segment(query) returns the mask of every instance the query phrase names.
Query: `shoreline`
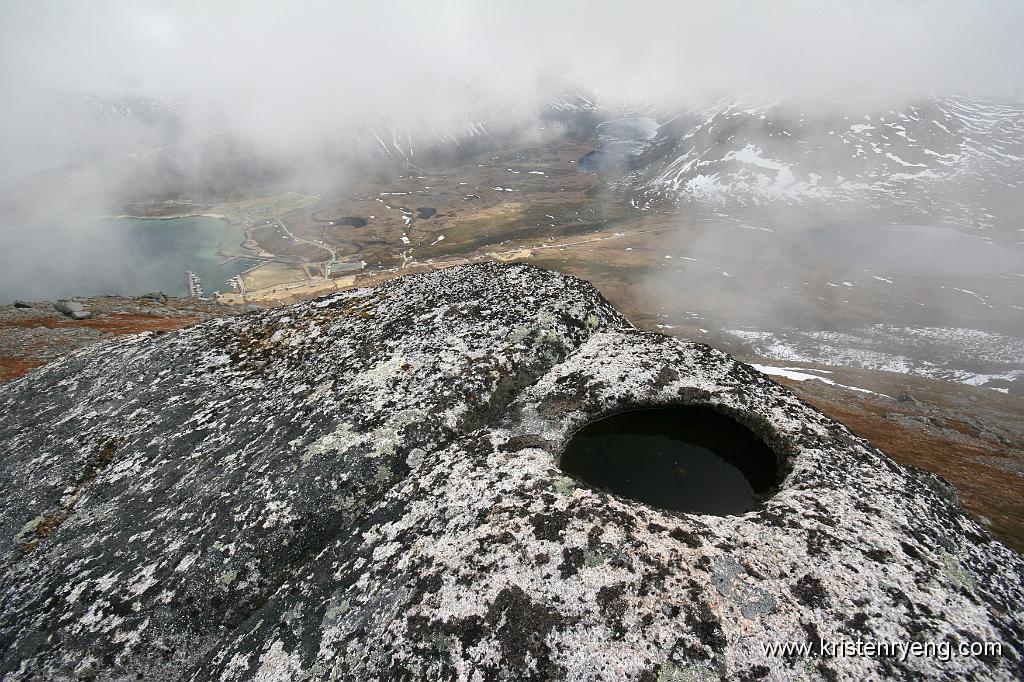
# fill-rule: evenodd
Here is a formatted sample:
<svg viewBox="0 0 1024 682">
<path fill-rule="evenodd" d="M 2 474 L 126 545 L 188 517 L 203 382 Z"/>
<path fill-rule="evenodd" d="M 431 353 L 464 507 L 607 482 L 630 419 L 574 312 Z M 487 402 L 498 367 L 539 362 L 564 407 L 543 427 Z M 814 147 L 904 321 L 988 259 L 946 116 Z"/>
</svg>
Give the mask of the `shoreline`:
<svg viewBox="0 0 1024 682">
<path fill-rule="evenodd" d="M 219 213 L 195 212 L 150 216 L 135 215 L 127 213 L 115 215 L 103 215 L 98 218 L 108 220 L 156 220 L 160 221 L 193 218 L 207 218 L 223 221 L 228 228 L 239 227 L 243 230 L 244 237 L 248 238 L 248 229 L 243 221 L 231 219 L 228 215 Z M 262 253 L 253 253 L 241 243 L 236 246 L 245 253 L 229 253 L 224 250 L 225 242 L 221 240 L 216 246 L 216 255 L 222 260 L 217 266 L 222 266 L 236 259 L 251 259 L 265 262 L 270 259 Z"/>
<path fill-rule="evenodd" d="M 148 216 L 128 214 L 110 215 L 99 216 L 100 219 L 117 220 L 123 219 L 146 220 L 170 220 L 202 217 L 207 218 L 222 220 L 230 225 L 234 224 L 226 215 L 206 212 L 201 213 L 193 212 L 187 213 L 168 215 Z"/>
</svg>

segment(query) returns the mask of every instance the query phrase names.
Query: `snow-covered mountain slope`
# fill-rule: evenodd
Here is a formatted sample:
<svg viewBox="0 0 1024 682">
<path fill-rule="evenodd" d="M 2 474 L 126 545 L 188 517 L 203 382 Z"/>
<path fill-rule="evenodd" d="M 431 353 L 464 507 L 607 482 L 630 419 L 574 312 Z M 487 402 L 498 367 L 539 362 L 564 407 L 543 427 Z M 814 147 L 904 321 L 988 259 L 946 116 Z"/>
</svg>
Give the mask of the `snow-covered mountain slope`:
<svg viewBox="0 0 1024 682">
<path fill-rule="evenodd" d="M 618 183 L 637 192 L 635 202 L 641 207 L 689 200 L 736 205 L 828 202 L 832 204 L 850 203 L 865 207 L 898 207 L 924 212 L 948 221 L 985 227 L 1021 209 L 1020 189 L 1024 186 L 1024 106 L 964 97 L 937 98 L 899 110 L 865 113 L 806 113 L 793 106 L 730 102 L 700 114 L 685 114 L 662 124 L 657 139 L 639 167 Z"/>
<path fill-rule="evenodd" d="M 1024 376 L 1024 340 L 1009 335 L 976 329 L 896 326 L 876 324 L 842 331 L 785 329 L 770 331 L 743 329 L 733 329 L 725 332 L 746 342 L 755 354 L 775 360 L 818 363 L 836 366 L 855 367 L 919 376 L 977 386 L 983 386 L 1014 395 L 1021 394 L 1016 382 Z"/>
</svg>

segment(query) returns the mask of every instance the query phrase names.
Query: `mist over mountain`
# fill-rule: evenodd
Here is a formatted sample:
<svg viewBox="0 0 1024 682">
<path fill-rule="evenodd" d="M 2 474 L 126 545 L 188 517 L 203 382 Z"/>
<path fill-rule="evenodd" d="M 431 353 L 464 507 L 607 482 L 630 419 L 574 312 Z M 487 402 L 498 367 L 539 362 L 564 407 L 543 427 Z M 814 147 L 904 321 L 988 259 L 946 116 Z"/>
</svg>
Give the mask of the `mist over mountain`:
<svg viewBox="0 0 1024 682">
<path fill-rule="evenodd" d="M 652 249 L 704 266 L 667 268 L 667 262 L 640 276 L 648 309 L 660 309 L 673 300 L 688 315 L 698 306 L 679 291 L 702 290 L 720 327 L 735 330 L 796 321 L 817 331 L 857 328 L 879 322 L 1019 333 L 1024 328 L 1016 296 L 1024 209 L 1024 46 L 1024 9 L 1016 2 L 833 2 L 561 3 L 487 7 L 467 2 L 373 4 L 306 3 L 301 9 L 232 3 L 4 4 L 0 83 L 7 95 L 0 132 L 0 231 L 7 246 L 0 258 L 0 289 L 14 296 L 43 298 L 70 293 L 125 293 L 146 278 L 119 274 L 151 261 L 143 246 L 121 238 L 96 216 L 221 214 L 239 202 L 291 192 L 328 207 L 335 198 L 375 196 L 395 222 L 394 234 L 331 234 L 317 227 L 322 208 L 294 217 L 309 234 L 274 246 L 253 238 L 253 217 L 232 219 L 247 230 L 218 252 L 224 258 L 257 256 L 288 270 L 278 280 L 326 277 L 338 253 L 383 269 L 448 255 L 559 227 L 561 208 L 530 212 L 488 236 L 467 233 L 464 247 L 438 229 L 419 246 L 409 230 L 416 206 L 396 206 L 384 196 L 422 195 L 426 206 L 495 192 L 509 200 L 526 187 L 517 165 L 553 153 L 580 178 L 540 173 L 533 182 L 583 183 L 588 215 L 600 225 L 656 215 L 674 227 L 649 232 Z M 906 299 L 888 306 L 873 288 L 892 283 Z M 955 376 L 1004 376 L 1009 367 L 997 371 L 956 369 Z M 726 227 L 694 235 L 689 225 L 717 223 Z M 385 219 L 364 205 L 355 222 Z M 375 259 L 367 253 L 390 240 L 394 247 Z M 416 187 L 393 187 L 396 178 L 422 179 Z M 862 308 L 848 297 L 863 291 L 872 299 Z M 675 313 L 664 312 L 666 329 L 676 325 Z M 475 225 L 454 212 L 455 225 Z M 806 300 L 806 287 L 825 287 Z M 475 177 L 493 166 L 494 178 Z"/>
<path fill-rule="evenodd" d="M 1024 679 L 1024 70 L 1024 5 L 1018 0 L 763 0 L 592 2 L 345 2 L 0 0 L 0 480 L 0 675 L 13 680 L 584 679 Z M 829 646 L 885 644 L 898 654 L 828 655 Z"/>
<path fill-rule="evenodd" d="M 0 80 L 4 93 L 0 179 L 104 156 L 142 154 L 170 149 L 174 165 L 186 175 L 226 144 L 232 153 L 308 173 L 339 172 L 336 156 L 369 151 L 416 153 L 445 140 L 459 140 L 489 130 L 542 127 L 536 117 L 550 100 L 568 91 L 595 96 L 606 107 L 656 106 L 671 110 L 743 95 L 832 111 L 897 109 L 931 95 L 969 93 L 997 99 L 1020 98 L 1024 11 L 1018 3 L 1001 0 L 984 4 L 940 0 L 928 2 L 714 2 L 601 4 L 525 2 L 499 8 L 454 0 L 421 7 L 408 3 L 305 3 L 301 9 L 228 2 L 182 4 L 111 2 L 88 6 L 72 2 L 4 3 Z"/>
</svg>

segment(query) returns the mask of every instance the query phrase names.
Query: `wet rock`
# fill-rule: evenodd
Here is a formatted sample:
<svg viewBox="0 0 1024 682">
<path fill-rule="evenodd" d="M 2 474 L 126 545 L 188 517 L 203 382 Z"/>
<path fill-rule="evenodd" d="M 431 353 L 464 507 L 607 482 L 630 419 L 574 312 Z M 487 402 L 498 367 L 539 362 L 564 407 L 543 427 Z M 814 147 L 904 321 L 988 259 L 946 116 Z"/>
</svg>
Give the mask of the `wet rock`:
<svg viewBox="0 0 1024 682">
<path fill-rule="evenodd" d="M 12 303 L 14 308 L 22 309 L 26 309 L 33 308 L 31 304 L 21 300 L 16 300 Z"/>
<path fill-rule="evenodd" d="M 139 298 L 161 302 L 168 302 L 168 297 L 165 293 L 161 292 L 153 292 L 144 294 Z"/>
<path fill-rule="evenodd" d="M 8 539 L 0 583 L 0 669 L 5 679 L 268 679 L 736 679 L 1019 678 L 1023 673 L 1024 560 L 961 512 L 945 483 L 901 466 L 756 371 L 709 347 L 635 330 L 589 284 L 522 265 L 482 264 L 396 279 L 382 285 L 161 334 L 145 334 L 84 348 L 1 389 L 0 534 Z M 564 475 L 557 461 L 567 439 L 587 422 L 624 409 L 690 404 L 711 407 L 749 426 L 777 453 L 782 483 L 757 509 L 741 516 L 716 517 L 666 512 L 592 488 Z M 824 657 L 784 657 L 765 654 L 763 643 L 859 638 L 929 642 L 999 641 L 1002 656 L 938 658 Z"/>
</svg>

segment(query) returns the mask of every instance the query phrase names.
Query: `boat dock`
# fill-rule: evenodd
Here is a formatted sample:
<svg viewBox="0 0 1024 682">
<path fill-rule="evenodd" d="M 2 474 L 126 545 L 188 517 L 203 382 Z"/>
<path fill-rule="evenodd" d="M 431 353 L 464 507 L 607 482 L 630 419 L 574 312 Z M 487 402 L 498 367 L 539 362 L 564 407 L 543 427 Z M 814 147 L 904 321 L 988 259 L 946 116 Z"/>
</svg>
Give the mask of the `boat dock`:
<svg viewBox="0 0 1024 682">
<path fill-rule="evenodd" d="M 186 272 L 188 291 L 188 298 L 204 298 L 201 281 L 198 275 L 197 275 L 191 271 Z"/>
</svg>

